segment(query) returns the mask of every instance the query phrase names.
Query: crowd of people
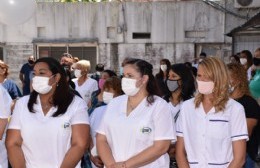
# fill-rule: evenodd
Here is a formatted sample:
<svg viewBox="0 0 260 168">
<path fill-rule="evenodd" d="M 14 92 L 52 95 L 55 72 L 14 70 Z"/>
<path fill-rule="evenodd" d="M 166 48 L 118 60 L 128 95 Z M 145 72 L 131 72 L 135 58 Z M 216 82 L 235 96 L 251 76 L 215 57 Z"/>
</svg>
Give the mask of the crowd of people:
<svg viewBox="0 0 260 168">
<path fill-rule="evenodd" d="M 22 66 L 19 77 L 22 83 L 22 94 L 14 81 L 8 79 L 8 65 L 0 60 L 0 168 L 134 168 L 142 167 L 147 168 L 209 168 L 213 167 L 224 168 L 258 168 L 260 160 L 260 132 L 260 47 L 252 54 L 248 49 L 231 56 L 228 64 L 216 57 L 209 57 L 203 51 L 194 64 L 189 62 L 173 64 L 167 59 L 160 60 L 159 71 L 155 76 L 153 66 L 145 60 L 134 58 L 128 58 L 123 61 L 119 74 L 101 64 L 96 64 L 96 73 L 90 74 L 91 66 L 90 61 L 77 58 L 68 53 L 64 53 L 59 61 L 51 57 L 35 58 L 30 56 L 27 63 Z"/>
</svg>

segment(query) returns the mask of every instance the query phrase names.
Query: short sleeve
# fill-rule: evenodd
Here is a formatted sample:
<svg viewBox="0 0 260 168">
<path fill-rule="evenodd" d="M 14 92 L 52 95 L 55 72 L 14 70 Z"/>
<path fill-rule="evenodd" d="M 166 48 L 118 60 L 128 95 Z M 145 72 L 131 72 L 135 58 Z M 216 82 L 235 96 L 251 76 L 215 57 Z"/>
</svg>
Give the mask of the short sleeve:
<svg viewBox="0 0 260 168">
<path fill-rule="evenodd" d="M 26 70 L 26 66 L 25 65 L 27 64 L 24 64 L 21 69 L 20 72 L 20 73 L 25 74 Z"/>
<path fill-rule="evenodd" d="M 74 112 L 72 117 L 71 120 L 71 125 L 80 124 L 88 124 L 89 126 L 89 118 L 87 110 L 88 110 L 86 103 L 81 98 L 75 97 L 74 99 L 75 103 L 74 101 L 72 108 L 73 110 L 75 107 L 75 112 Z"/>
<path fill-rule="evenodd" d="M 245 109 L 246 118 L 260 119 L 260 108 L 256 100 L 250 97 L 248 97 L 248 101 L 246 102 L 244 107 Z"/>
<path fill-rule="evenodd" d="M 5 119 L 10 117 L 11 113 L 11 108 L 12 100 L 9 94 L 4 88 L 1 84 L 0 89 L 0 118 Z"/>
<path fill-rule="evenodd" d="M 154 135 L 154 140 L 176 140 L 175 126 L 173 121 L 172 114 L 170 110 L 169 106 L 163 99 L 162 101 L 164 102 L 159 102 L 155 105 L 157 105 L 156 110 L 156 112 L 153 118 L 154 128 L 155 128 Z"/>
<path fill-rule="evenodd" d="M 105 120 L 106 116 L 108 113 L 109 112 L 105 112 L 109 109 L 108 107 L 104 113 L 104 116 L 103 116 L 99 125 L 96 131 L 96 133 L 103 134 L 101 135 L 106 135 L 106 125 Z"/>
<path fill-rule="evenodd" d="M 20 130 L 21 128 L 21 118 L 20 114 L 22 110 L 23 112 L 23 107 L 20 105 L 25 104 L 21 101 L 24 99 L 21 99 L 17 100 L 14 108 L 10 123 L 9 124 L 8 129 L 16 129 Z"/>
<path fill-rule="evenodd" d="M 237 106 L 231 113 L 230 123 L 231 125 L 231 137 L 232 141 L 235 141 L 244 139 L 248 140 L 248 134 L 246 120 L 245 114 L 243 106 L 236 102 L 236 106 Z"/>
<path fill-rule="evenodd" d="M 179 115 L 176 122 L 176 132 L 177 136 L 182 137 L 183 137 L 183 122 L 182 121 L 184 116 L 183 113 L 184 110 L 183 105 L 180 110 Z"/>
</svg>

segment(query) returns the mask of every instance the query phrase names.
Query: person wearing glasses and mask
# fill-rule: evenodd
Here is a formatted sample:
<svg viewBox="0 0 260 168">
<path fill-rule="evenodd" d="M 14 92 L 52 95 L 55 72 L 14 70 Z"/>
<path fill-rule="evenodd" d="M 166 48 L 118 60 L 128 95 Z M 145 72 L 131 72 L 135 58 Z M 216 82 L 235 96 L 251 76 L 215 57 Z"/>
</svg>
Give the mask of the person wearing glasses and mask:
<svg viewBox="0 0 260 168">
<path fill-rule="evenodd" d="M 166 153 L 172 140 L 175 140 L 175 130 L 174 128 L 170 109 L 166 101 L 159 97 L 155 79 L 152 73 L 153 71 L 153 66 L 149 63 L 140 59 L 129 59 L 124 63 L 123 72 L 124 76 L 122 79 L 122 89 L 125 94 L 111 100 L 107 107 L 99 128 L 97 131 L 97 148 L 98 152 L 106 168 L 133 167 L 143 167 L 150 168 L 169 167 L 169 155 Z"/>
<path fill-rule="evenodd" d="M 69 167 L 78 168 L 80 167 L 80 161 L 88 145 L 89 131 L 89 124 L 86 103 L 80 98 L 74 95 L 66 81 L 66 76 L 63 68 L 58 61 L 50 57 L 46 57 L 36 60 L 33 71 L 34 75 L 32 82 L 33 91 L 30 95 L 20 98 L 16 103 L 8 129 L 6 143 L 9 159 L 12 167 L 19 167 L 34 168 L 38 167 L 45 168 L 65 168 Z"/>
<path fill-rule="evenodd" d="M 176 156 L 178 167 L 203 168 L 209 168 L 213 167 L 224 168 L 240 168 L 244 165 L 246 153 L 246 140 L 248 140 L 248 135 L 245 114 L 243 106 L 234 100 L 229 98 L 229 78 L 226 66 L 219 58 L 213 57 L 209 57 L 200 62 L 198 68 L 197 78 L 198 92 L 195 97 L 184 102 L 183 103 L 176 125 L 177 138 L 176 149 Z"/>
</svg>

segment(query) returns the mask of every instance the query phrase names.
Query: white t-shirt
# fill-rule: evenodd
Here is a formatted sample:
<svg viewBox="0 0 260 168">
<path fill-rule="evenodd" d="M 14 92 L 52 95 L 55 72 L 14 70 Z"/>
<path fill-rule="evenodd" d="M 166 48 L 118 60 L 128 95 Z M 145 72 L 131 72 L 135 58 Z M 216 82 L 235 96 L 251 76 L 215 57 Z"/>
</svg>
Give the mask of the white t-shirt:
<svg viewBox="0 0 260 168">
<path fill-rule="evenodd" d="M 17 101 L 15 107 L 8 129 L 15 129 L 20 130 L 23 141 L 22 144 L 22 149 L 26 162 L 26 168 L 59 168 L 67 152 L 71 146 L 72 125 L 81 124 L 89 124 L 89 120 L 87 110 L 87 106 L 85 102 L 80 98 L 76 96 L 74 98 L 67 110 L 66 113 L 58 117 L 51 117 L 57 111 L 57 107 L 52 107 L 46 115 L 45 117 L 40 103 L 39 95 L 37 98 L 37 104 L 34 104 L 35 114 L 28 111 L 27 104 L 30 96 L 25 96 Z M 80 168 L 80 163 L 75 167 Z"/>
<path fill-rule="evenodd" d="M 177 136 L 183 137 L 188 160 L 190 168 L 212 168 L 217 166 L 219 168 L 227 168 L 233 158 L 232 142 L 243 139 L 248 139 L 246 120 L 244 109 L 242 105 L 232 99 L 229 99 L 226 105 L 225 110 L 215 113 L 215 109 L 214 107 L 206 114 L 201 103 L 198 108 L 195 108 L 194 99 L 193 97 L 192 99 L 185 101 L 182 106 L 177 122 L 176 127 Z"/>
<path fill-rule="evenodd" d="M 78 78 L 73 79 L 72 80 L 75 84 L 75 90 L 78 91 L 81 96 L 85 101 L 88 104 L 91 99 L 91 95 L 94 91 L 98 90 L 98 85 L 97 81 L 91 78 L 88 78 L 80 87 L 78 84 Z"/>
<path fill-rule="evenodd" d="M 11 108 L 12 100 L 9 94 L 4 87 L 0 83 L 0 118 L 3 119 L 8 119 L 11 115 Z M 2 140 L 0 140 L 0 168 L 7 168 L 8 166 L 7 153 L 5 145 L 5 132 L 2 137 Z"/>
<path fill-rule="evenodd" d="M 153 145 L 154 141 L 159 140 L 172 140 L 176 139 L 173 123 L 169 106 L 166 101 L 156 96 L 155 96 L 155 101 L 152 105 L 148 105 L 146 98 L 127 116 L 126 113 L 128 96 L 124 95 L 115 98 L 109 103 L 105 112 L 103 119 L 97 132 L 106 136 L 107 140 L 112 152 L 114 158 L 116 162 L 125 161 L 130 158 L 136 155 L 149 147 Z M 142 167 L 149 168 L 164 168 L 169 167 L 169 158 L 168 154 L 165 154 L 153 162 Z"/>
</svg>

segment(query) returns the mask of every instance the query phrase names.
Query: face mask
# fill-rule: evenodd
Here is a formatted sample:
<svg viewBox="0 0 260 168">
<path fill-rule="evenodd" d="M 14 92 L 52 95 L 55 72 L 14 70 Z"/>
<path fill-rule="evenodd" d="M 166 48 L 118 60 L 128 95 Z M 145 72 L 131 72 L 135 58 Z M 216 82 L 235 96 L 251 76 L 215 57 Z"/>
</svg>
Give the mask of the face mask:
<svg viewBox="0 0 260 168">
<path fill-rule="evenodd" d="M 161 65 L 160 67 L 163 72 L 165 72 L 167 69 L 167 65 Z"/>
<path fill-rule="evenodd" d="M 30 64 L 34 64 L 34 61 L 32 60 L 28 60 L 29 65 Z"/>
<path fill-rule="evenodd" d="M 214 82 L 211 81 L 207 82 L 197 80 L 198 88 L 199 93 L 206 95 L 211 94 L 213 92 L 214 86 Z"/>
<path fill-rule="evenodd" d="M 76 69 L 74 70 L 74 74 L 76 78 L 80 78 L 82 76 L 81 71 L 82 70 Z"/>
<path fill-rule="evenodd" d="M 254 57 L 253 60 L 253 64 L 256 66 L 260 66 L 260 58 L 258 58 Z"/>
<path fill-rule="evenodd" d="M 99 80 L 98 84 L 100 89 L 103 89 L 103 84 L 104 86 L 105 80 L 103 79 L 99 79 Z"/>
<path fill-rule="evenodd" d="M 122 78 L 122 89 L 126 95 L 131 96 L 133 96 L 137 94 L 140 89 L 140 86 L 138 89 L 136 86 L 137 80 L 135 79 L 124 78 L 126 77 Z"/>
<path fill-rule="evenodd" d="M 242 65 L 246 65 L 247 63 L 247 59 L 245 58 L 240 58 L 240 62 Z"/>
<path fill-rule="evenodd" d="M 49 92 L 52 88 L 53 87 L 49 85 L 49 79 L 52 77 L 47 77 L 35 76 L 34 78 L 33 76 L 32 82 L 32 86 L 35 91 L 41 94 L 45 94 Z"/>
<path fill-rule="evenodd" d="M 96 74 L 100 76 L 101 74 L 101 72 L 97 71 Z"/>
<path fill-rule="evenodd" d="M 167 86 L 169 90 L 169 91 L 173 92 L 177 90 L 179 87 L 178 80 L 169 80 L 168 78 L 166 85 L 167 83 Z"/>
<path fill-rule="evenodd" d="M 103 102 L 107 104 L 113 99 L 114 95 L 114 93 L 112 93 L 104 91 L 103 94 Z"/>
</svg>

